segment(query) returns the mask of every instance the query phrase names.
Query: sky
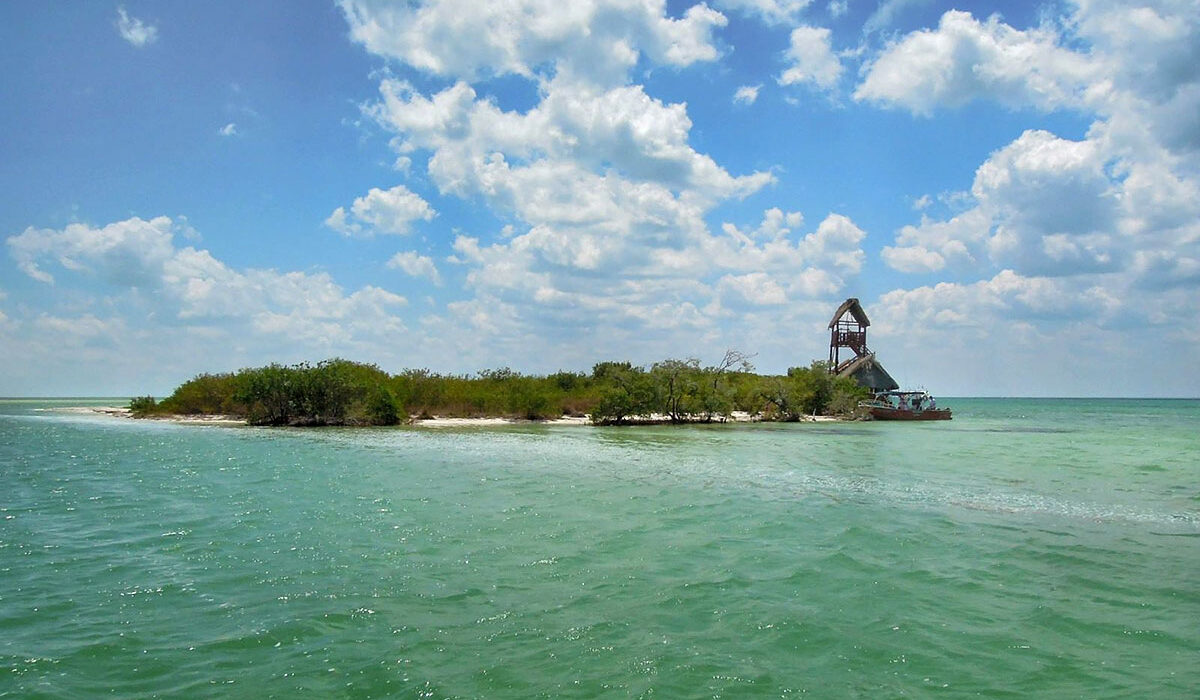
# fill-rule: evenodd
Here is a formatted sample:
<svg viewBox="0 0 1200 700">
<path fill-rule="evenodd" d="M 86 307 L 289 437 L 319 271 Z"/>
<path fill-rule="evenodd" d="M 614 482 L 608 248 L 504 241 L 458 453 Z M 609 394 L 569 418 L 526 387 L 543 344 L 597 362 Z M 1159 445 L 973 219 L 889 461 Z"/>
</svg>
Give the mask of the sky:
<svg viewBox="0 0 1200 700">
<path fill-rule="evenodd" d="M 843 299 L 858 297 L 872 320 L 867 343 L 901 384 L 959 396 L 1200 396 L 1200 0 L 945 3 L 938 0 L 537 0 L 413 2 L 350 0 L 75 3 L 11 0 L 0 9 L 0 396 L 162 395 L 198 373 L 344 356 L 395 372 L 411 367 L 458 374 L 505 366 L 524 373 L 587 371 L 598 361 L 719 360 L 728 348 L 751 353 L 758 372 L 775 373 L 828 356 L 828 320 Z"/>
</svg>

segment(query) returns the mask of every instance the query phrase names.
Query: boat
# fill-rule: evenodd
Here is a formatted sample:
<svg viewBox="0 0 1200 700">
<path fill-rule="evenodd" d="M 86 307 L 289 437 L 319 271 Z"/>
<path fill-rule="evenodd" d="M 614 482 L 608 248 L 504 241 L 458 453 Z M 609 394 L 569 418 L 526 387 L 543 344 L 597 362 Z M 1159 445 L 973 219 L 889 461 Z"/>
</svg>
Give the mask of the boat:
<svg viewBox="0 0 1200 700">
<path fill-rule="evenodd" d="M 952 420 L 951 408 L 936 408 L 936 401 L 925 391 L 903 391 L 893 390 L 876 393 L 872 399 L 860 402 L 859 406 L 867 410 L 874 420 L 907 421 Z"/>
</svg>

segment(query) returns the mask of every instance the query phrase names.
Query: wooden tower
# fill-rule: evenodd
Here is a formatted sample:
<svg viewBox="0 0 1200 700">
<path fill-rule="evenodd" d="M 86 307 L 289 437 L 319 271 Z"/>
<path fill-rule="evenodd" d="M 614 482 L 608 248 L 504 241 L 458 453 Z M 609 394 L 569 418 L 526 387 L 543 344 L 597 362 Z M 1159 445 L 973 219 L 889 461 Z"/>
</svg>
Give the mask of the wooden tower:
<svg viewBox="0 0 1200 700">
<path fill-rule="evenodd" d="M 849 298 L 838 307 L 829 325 L 831 333 L 829 360 L 830 372 L 837 374 L 853 362 L 870 354 L 866 341 L 866 329 L 871 324 L 857 298 Z M 843 347 L 853 351 L 853 355 L 842 359 L 841 354 Z"/>
<path fill-rule="evenodd" d="M 857 298 L 849 298 L 839 306 L 829 325 L 831 335 L 829 361 L 829 372 L 835 376 L 852 378 L 860 385 L 874 392 L 894 391 L 900 387 L 877 360 L 867 345 L 866 330 L 870 322 Z M 851 350 L 843 359 L 842 348 Z"/>
</svg>

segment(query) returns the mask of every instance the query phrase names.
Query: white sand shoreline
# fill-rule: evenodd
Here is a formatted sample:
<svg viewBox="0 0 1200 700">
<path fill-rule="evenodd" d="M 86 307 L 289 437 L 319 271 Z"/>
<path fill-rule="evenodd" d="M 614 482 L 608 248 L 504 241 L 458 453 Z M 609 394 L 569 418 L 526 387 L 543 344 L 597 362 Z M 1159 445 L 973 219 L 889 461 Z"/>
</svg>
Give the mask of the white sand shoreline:
<svg viewBox="0 0 1200 700">
<path fill-rule="evenodd" d="M 535 420 L 499 417 L 484 417 L 464 418 L 435 416 L 428 418 L 420 418 L 413 416 L 407 426 L 437 428 L 516 426 L 539 425 L 562 426 L 593 426 L 589 416 L 565 416 L 557 419 Z M 142 419 L 193 425 L 242 426 L 248 425 L 245 420 L 229 415 L 174 415 L 141 417 Z M 113 406 L 88 406 L 45 409 L 57 412 L 99 415 L 117 418 L 134 419 L 129 407 Z M 735 412 L 723 423 L 752 423 L 763 422 L 761 417 L 742 412 Z M 631 421 L 628 425 L 657 425 L 670 423 L 666 415 L 654 415 L 647 419 Z M 836 422 L 843 419 L 825 416 L 805 416 L 801 422 Z M 714 420 L 713 425 L 723 422 Z M 683 424 L 701 424 L 690 422 Z"/>
<path fill-rule="evenodd" d="M 161 416 L 147 416 L 138 419 L 186 424 L 207 425 L 238 426 L 246 425 L 246 421 L 233 416 L 204 414 L 198 415 L 187 415 L 174 414 Z M 53 412 L 98 415 L 116 418 L 131 419 L 135 418 L 128 407 L 116 406 L 87 406 L 83 407 L 58 407 L 46 410 Z"/>
</svg>

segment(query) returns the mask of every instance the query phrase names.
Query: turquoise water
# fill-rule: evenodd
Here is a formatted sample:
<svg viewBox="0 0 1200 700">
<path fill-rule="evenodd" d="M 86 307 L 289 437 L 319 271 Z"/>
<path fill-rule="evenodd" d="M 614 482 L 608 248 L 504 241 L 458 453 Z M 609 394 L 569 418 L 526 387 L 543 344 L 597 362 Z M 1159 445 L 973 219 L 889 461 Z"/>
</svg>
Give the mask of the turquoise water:
<svg viewBox="0 0 1200 700">
<path fill-rule="evenodd" d="M 0 401 L 0 697 L 741 697 L 745 696 L 1195 698 L 1200 687 L 1200 401 L 953 400 L 954 422 L 922 424 L 871 423 L 631 428 L 554 427 L 279 430 L 190 426 L 61 413 L 50 402 Z"/>
</svg>

